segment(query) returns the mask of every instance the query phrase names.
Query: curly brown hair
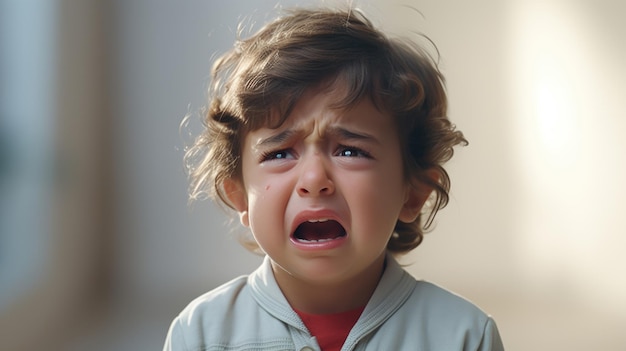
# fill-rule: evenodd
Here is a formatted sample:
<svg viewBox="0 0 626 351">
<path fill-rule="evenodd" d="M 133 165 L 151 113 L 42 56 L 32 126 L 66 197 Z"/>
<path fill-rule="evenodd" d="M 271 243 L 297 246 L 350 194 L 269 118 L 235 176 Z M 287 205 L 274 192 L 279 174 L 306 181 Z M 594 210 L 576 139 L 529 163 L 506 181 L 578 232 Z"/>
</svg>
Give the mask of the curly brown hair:
<svg viewBox="0 0 626 351">
<path fill-rule="evenodd" d="M 190 195 L 192 200 L 208 195 L 231 207 L 222 186 L 225 179 L 241 179 L 241 146 L 247 132 L 263 127 L 279 127 L 289 115 L 296 102 L 307 89 L 324 82 L 342 82 L 347 85 L 347 92 L 340 102 L 338 108 L 349 108 L 364 98 L 370 98 L 378 109 L 394 117 L 402 147 L 405 178 L 413 184 L 422 184 L 434 190 L 427 219 L 423 221 L 421 213 L 413 223 L 398 222 L 386 249 L 395 254 L 405 253 L 420 245 L 425 230 L 431 225 L 437 211 L 447 205 L 449 198 L 450 179 L 442 165 L 452 157 L 454 146 L 467 143 L 463 135 L 447 118 L 447 100 L 443 78 L 434 59 L 421 47 L 412 42 L 388 37 L 374 27 L 364 15 L 355 9 L 346 11 L 299 9 L 291 11 L 267 25 L 250 38 L 237 40 L 234 48 L 216 60 L 212 72 L 212 84 L 209 92 L 210 104 L 204 120 L 205 129 L 186 152 L 185 160 L 190 179 Z"/>
</svg>

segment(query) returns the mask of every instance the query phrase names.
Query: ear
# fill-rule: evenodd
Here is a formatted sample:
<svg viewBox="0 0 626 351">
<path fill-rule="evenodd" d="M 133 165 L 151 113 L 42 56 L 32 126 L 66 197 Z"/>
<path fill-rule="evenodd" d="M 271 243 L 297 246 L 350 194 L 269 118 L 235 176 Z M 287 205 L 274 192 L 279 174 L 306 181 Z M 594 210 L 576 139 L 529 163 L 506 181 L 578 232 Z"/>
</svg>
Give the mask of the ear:
<svg viewBox="0 0 626 351">
<path fill-rule="evenodd" d="M 433 190 L 432 187 L 422 181 L 413 178 L 407 186 L 405 201 L 401 210 L 398 218 L 401 222 L 408 223 L 414 222 L 420 213 L 425 203 L 428 199 Z M 427 170 L 425 176 L 435 183 L 439 180 L 439 173 L 435 170 Z"/>
<path fill-rule="evenodd" d="M 248 209 L 247 196 L 243 185 L 240 181 L 230 178 L 223 181 L 223 187 L 224 193 L 228 200 L 231 206 L 239 213 L 240 221 L 244 226 L 249 227 L 249 222 Z"/>
</svg>

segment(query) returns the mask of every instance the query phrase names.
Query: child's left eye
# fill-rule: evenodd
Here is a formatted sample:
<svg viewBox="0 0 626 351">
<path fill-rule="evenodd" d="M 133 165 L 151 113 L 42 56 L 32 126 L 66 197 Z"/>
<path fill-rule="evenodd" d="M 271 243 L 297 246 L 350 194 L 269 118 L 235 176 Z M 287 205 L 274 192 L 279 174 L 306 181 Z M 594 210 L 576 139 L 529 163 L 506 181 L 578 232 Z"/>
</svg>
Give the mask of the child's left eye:
<svg viewBox="0 0 626 351">
<path fill-rule="evenodd" d="M 363 157 L 370 158 L 369 154 L 363 150 L 355 147 L 354 147 L 343 146 L 338 149 L 337 155 L 343 157 Z"/>
</svg>

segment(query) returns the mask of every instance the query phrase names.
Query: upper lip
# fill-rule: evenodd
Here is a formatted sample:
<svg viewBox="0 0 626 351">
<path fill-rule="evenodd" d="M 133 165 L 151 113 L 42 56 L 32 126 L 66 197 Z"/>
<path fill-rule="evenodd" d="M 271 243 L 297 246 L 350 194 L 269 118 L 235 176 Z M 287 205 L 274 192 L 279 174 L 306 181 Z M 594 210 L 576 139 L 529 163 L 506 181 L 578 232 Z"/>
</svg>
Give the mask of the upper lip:
<svg viewBox="0 0 626 351">
<path fill-rule="evenodd" d="M 334 211 L 329 209 L 323 209 L 321 210 L 305 210 L 298 213 L 295 217 L 292 223 L 290 235 L 293 236 L 298 226 L 307 221 L 313 222 L 320 221 L 332 220 L 337 221 L 346 231 L 346 227 L 338 214 Z"/>
</svg>

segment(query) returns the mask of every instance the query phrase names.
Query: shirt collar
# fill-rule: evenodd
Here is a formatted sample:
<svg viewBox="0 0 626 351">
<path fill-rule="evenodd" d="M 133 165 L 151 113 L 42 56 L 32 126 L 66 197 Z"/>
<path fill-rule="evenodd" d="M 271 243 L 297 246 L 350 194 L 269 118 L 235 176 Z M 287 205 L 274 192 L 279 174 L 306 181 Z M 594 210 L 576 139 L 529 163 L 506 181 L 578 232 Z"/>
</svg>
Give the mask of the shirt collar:
<svg viewBox="0 0 626 351">
<path fill-rule="evenodd" d="M 387 254 L 385 270 L 361 317 L 348 337 L 347 342 L 352 339 L 356 343 L 361 336 L 378 327 L 399 309 L 412 293 L 415 286 L 415 279 L 403 269 L 391 254 Z M 291 307 L 276 282 L 273 272 L 270 258 L 266 255 L 260 267 L 248 277 L 248 283 L 252 291 L 252 295 L 260 306 L 276 318 L 301 330 L 307 330 L 299 317 Z"/>
</svg>

